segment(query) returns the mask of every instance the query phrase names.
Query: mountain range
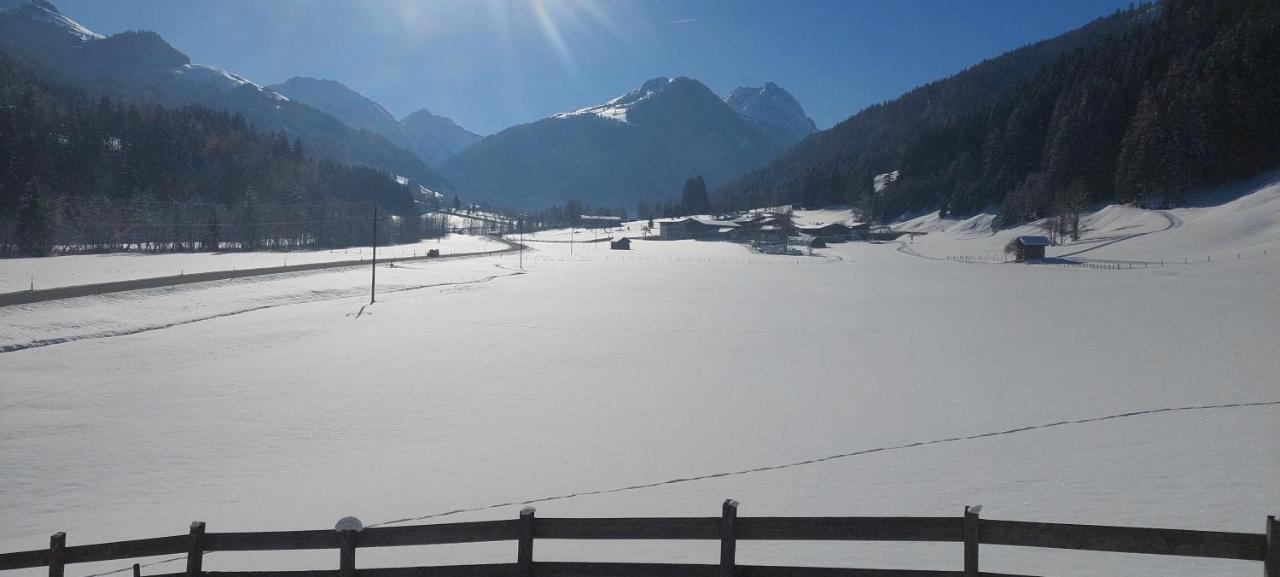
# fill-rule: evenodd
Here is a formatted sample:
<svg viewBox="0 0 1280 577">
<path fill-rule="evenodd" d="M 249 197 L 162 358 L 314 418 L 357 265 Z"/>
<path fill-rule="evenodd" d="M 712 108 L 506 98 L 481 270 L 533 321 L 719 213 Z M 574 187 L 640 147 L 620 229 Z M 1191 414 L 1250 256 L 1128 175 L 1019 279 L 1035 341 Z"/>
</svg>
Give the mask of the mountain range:
<svg viewBox="0 0 1280 577">
<path fill-rule="evenodd" d="M 398 121 L 380 104 L 336 81 L 295 76 L 283 83 L 269 86 L 271 90 L 333 116 L 349 126 L 378 133 L 393 144 L 414 152 L 419 158 L 430 165 L 435 165 L 483 138 L 459 126 L 448 118 L 435 115 L 426 109 L 419 110 Z"/>
<path fill-rule="evenodd" d="M 453 186 L 443 179 L 410 149 L 414 146 L 407 136 L 395 143 L 378 131 L 350 124 L 345 120 L 250 81 L 228 70 L 192 63 L 189 58 L 152 31 L 132 31 L 103 37 L 67 16 L 46 0 L 0 0 L 0 48 L 20 56 L 56 78 L 95 93 L 126 102 L 151 102 L 166 106 L 198 105 L 240 114 L 260 132 L 283 132 L 302 141 L 310 154 L 347 164 L 366 165 L 403 178 L 435 191 L 453 191 Z"/>
<path fill-rule="evenodd" d="M 698 81 L 688 78 L 657 78 L 609 102 L 513 127 L 485 139 L 424 108 L 399 120 L 373 100 L 336 81 L 299 77 L 265 87 L 224 69 L 195 63 L 153 31 L 132 31 L 104 37 L 63 14 L 47 0 L 0 0 L 0 48 L 21 56 L 61 80 L 116 100 L 176 106 L 195 104 L 240 114 L 260 132 L 283 132 L 302 141 L 310 154 L 344 163 L 366 165 L 409 180 L 437 192 L 460 193 L 470 199 L 515 208 L 536 208 L 577 198 L 595 205 L 633 206 L 638 201 L 661 201 L 676 196 L 686 178 L 701 175 L 712 187 L 763 164 L 817 130 L 796 99 L 776 84 L 736 89 L 722 99 Z"/>
<path fill-rule="evenodd" d="M 1164 0 L 1119 11 L 1064 34 L 1007 53 L 864 110 L 828 130 L 814 134 L 768 164 L 713 191 L 713 199 L 721 208 L 745 208 L 799 202 L 808 205 L 853 204 L 874 218 L 890 220 L 903 214 L 932 210 L 963 215 L 998 206 L 1005 225 L 1077 212 L 1086 204 L 1103 201 L 1177 205 L 1189 191 L 1252 176 L 1280 162 L 1280 6 L 1273 0 Z M 875 187 L 876 176 L 893 173 L 899 176 L 890 186 Z"/>
<path fill-rule="evenodd" d="M 713 186 L 763 164 L 815 129 L 794 98 L 773 83 L 761 89 L 736 89 L 726 101 L 694 78 L 661 78 L 649 80 L 636 89 L 600 105 L 587 107 L 507 129 L 488 137 L 437 166 L 441 173 L 468 193 L 485 200 L 517 208 L 536 208 L 578 199 L 596 206 L 632 207 L 639 202 L 660 202 L 677 196 L 685 179 L 700 175 Z"/>
</svg>

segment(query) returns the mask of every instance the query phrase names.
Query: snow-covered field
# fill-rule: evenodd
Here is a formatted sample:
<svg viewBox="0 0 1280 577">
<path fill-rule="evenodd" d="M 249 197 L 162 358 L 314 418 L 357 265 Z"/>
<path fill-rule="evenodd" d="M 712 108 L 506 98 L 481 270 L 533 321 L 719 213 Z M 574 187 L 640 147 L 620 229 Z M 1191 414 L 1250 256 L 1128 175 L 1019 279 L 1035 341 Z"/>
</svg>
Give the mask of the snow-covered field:
<svg viewBox="0 0 1280 577">
<path fill-rule="evenodd" d="M 74 255 L 45 258 L 0 259 L 0 293 L 37 289 L 214 271 L 295 265 L 322 262 L 370 260 L 372 253 L 371 246 L 321 251 L 289 252 L 246 252 L 167 254 L 118 253 L 87 255 Z M 494 251 L 506 248 L 504 244 L 484 236 L 450 235 L 439 239 L 425 240 L 420 243 L 378 247 L 378 258 L 421 256 L 431 249 L 439 249 L 442 254 Z"/>
<path fill-rule="evenodd" d="M 1149 210 L 1131 206 L 1111 205 L 1085 216 L 1081 222 L 1082 233 L 1080 241 L 1051 247 L 1046 251 L 1048 257 L 1068 257 L 1084 260 L 1124 260 L 1171 264 L 1265 256 L 1280 251 L 1280 174 L 1270 174 L 1250 182 L 1235 185 L 1205 194 L 1196 199 L 1202 206 L 1164 210 Z M 1043 222 L 995 232 L 990 226 L 994 215 L 982 214 L 965 219 L 939 219 L 935 212 L 895 224 L 893 229 L 928 233 L 911 240 L 911 250 L 932 257 L 989 257 L 993 260 L 1004 259 L 1003 247 L 1018 235 L 1046 235 Z"/>
<path fill-rule="evenodd" d="M 393 289 L 368 308 L 360 271 L 301 274 L 0 308 L 0 343 L 19 344 L 80 334 L 94 337 L 0 354 L 0 552 L 45 547 L 52 532 L 66 530 L 71 544 L 177 534 L 199 518 L 214 532 L 326 528 L 347 514 L 368 524 L 577 493 L 584 495 L 538 503 L 538 516 L 715 516 L 724 497 L 740 500 L 742 515 L 960 515 L 963 505 L 982 504 L 987 518 L 1261 532 L 1265 515 L 1280 512 L 1280 404 L 1159 412 L 968 439 L 964 437 L 1037 425 L 1165 408 L 1280 401 L 1280 253 L 1184 266 L 1116 271 L 959 263 L 907 255 L 894 244 L 842 243 L 811 257 L 765 256 L 728 243 L 636 241 L 629 252 L 554 243 L 531 244 L 520 275 L 516 254 L 380 269 L 378 278 Z M 1257 575 L 1258 563 L 983 547 L 983 570 L 1058 575 Z M 959 544 L 801 543 L 743 542 L 738 545 L 741 563 L 960 569 Z M 717 562 L 718 544 L 538 542 L 538 560 Z M 360 551 L 360 566 L 514 561 L 515 543 Z M 336 568 L 336 552 L 207 555 L 205 569 Z M 1183 226 L 1110 245 L 1108 251 L 1161 238 L 1215 239 L 1224 221 L 1202 208 L 1179 214 Z M 519 504 L 430 519 L 434 522 L 516 517 Z M 931 234 L 915 243 L 922 254 L 943 255 L 966 240 Z M 835 457 L 808 464 L 616 491 L 624 487 Z M 129 565 L 107 563 L 67 567 L 72 577 Z M 147 574 L 181 570 L 180 562 L 145 568 Z"/>
</svg>

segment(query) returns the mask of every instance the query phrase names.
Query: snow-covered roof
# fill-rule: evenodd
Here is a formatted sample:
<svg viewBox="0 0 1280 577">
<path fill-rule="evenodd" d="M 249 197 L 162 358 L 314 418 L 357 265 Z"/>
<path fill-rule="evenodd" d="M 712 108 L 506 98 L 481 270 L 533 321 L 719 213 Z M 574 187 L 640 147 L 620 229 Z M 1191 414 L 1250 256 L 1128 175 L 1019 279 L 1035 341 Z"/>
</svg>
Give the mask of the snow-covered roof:
<svg viewBox="0 0 1280 577">
<path fill-rule="evenodd" d="M 1051 246 L 1051 241 L 1047 237 L 1041 236 L 1033 236 L 1030 235 L 1026 236 L 1021 236 L 1017 237 L 1016 241 L 1023 246 Z"/>
</svg>

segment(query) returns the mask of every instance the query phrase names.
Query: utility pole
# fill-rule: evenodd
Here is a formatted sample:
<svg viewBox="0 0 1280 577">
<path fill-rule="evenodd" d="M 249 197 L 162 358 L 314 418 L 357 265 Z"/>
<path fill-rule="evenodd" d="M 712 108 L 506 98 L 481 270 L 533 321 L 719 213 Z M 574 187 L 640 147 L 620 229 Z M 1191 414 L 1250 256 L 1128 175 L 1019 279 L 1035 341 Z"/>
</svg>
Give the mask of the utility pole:
<svg viewBox="0 0 1280 577">
<path fill-rule="evenodd" d="M 378 220 L 377 211 L 377 205 L 375 201 L 373 205 L 372 230 L 372 256 L 371 279 L 370 304 L 375 303 L 376 275 L 376 268 L 377 262 L 376 257 L 378 240 L 377 237 L 377 224 Z"/>
<path fill-rule="evenodd" d="M 523 272 L 523 253 L 525 246 L 523 242 L 523 226 L 526 215 L 523 214 L 519 215 L 517 223 L 520 247 L 519 252 L 519 258 L 520 268 Z"/>
</svg>

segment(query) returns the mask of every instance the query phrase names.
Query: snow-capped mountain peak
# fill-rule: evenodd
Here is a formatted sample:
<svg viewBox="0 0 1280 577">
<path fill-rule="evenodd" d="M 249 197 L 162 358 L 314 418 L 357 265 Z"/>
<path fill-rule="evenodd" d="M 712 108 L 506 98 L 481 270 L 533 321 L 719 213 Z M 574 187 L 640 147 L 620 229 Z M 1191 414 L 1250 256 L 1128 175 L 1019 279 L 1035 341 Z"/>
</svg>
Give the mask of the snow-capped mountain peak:
<svg viewBox="0 0 1280 577">
<path fill-rule="evenodd" d="M 0 12 L 13 12 L 33 21 L 51 25 L 61 28 L 82 41 L 99 40 L 105 37 L 89 29 L 78 22 L 64 15 L 52 4 L 44 0 L 0 0 Z"/>
<path fill-rule="evenodd" d="M 785 142 L 793 143 L 816 131 L 816 125 L 805 113 L 801 105 L 789 92 L 772 82 L 767 82 L 761 87 L 740 87 L 735 89 L 724 99 L 727 104 L 745 118 Z"/>
<path fill-rule="evenodd" d="M 615 98 L 603 104 L 585 108 L 570 112 L 556 114 L 552 118 L 564 118 L 582 115 L 593 115 L 623 123 L 628 123 L 627 111 L 633 106 L 663 91 L 673 83 L 675 79 L 664 77 L 659 77 L 645 82 L 637 89 Z"/>
</svg>

